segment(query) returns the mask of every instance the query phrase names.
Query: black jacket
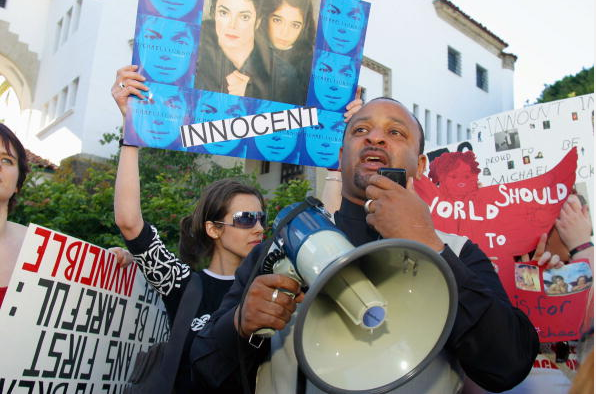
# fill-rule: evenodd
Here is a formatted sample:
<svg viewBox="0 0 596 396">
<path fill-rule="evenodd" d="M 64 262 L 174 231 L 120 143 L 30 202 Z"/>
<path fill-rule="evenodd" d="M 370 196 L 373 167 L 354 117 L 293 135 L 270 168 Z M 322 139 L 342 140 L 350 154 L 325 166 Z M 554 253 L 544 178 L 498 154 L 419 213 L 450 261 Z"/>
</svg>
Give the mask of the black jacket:
<svg viewBox="0 0 596 396">
<path fill-rule="evenodd" d="M 511 388 L 523 380 L 531 369 L 539 348 L 538 336 L 533 326 L 524 313 L 512 306 L 489 259 L 475 244 L 467 240 L 458 257 L 447 245 L 441 255 L 451 267 L 458 286 L 458 311 L 452 331 L 445 348 L 457 358 L 468 377 L 487 390 L 494 392 L 500 392 Z M 200 381 L 206 381 L 211 388 L 224 387 L 232 392 L 241 392 L 239 365 L 239 352 L 243 354 L 248 372 L 254 373 L 259 364 L 267 358 L 270 345 L 266 343 L 257 350 L 244 340 L 240 342 L 233 323 L 234 311 L 240 299 L 250 273 L 260 253 L 260 246 L 252 251 L 237 271 L 235 281 L 218 310 L 212 316 L 209 324 L 195 337 L 190 355 L 195 377 Z M 379 234 L 366 223 L 363 207 L 343 199 L 340 210 L 335 214 L 336 226 L 347 235 L 350 242 L 356 246 L 379 239 Z"/>
</svg>

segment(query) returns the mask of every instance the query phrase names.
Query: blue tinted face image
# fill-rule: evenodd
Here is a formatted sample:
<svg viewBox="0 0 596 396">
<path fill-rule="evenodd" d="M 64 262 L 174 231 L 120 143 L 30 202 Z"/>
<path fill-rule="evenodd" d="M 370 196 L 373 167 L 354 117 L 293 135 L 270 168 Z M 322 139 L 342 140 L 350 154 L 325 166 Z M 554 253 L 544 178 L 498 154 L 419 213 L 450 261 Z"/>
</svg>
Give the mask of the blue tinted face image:
<svg viewBox="0 0 596 396">
<path fill-rule="evenodd" d="M 321 12 L 322 29 L 326 41 L 331 50 L 338 53 L 345 54 L 351 51 L 356 47 L 360 40 L 365 21 L 365 16 L 363 6 L 353 2 L 342 0 L 328 0 Z"/>
<path fill-rule="evenodd" d="M 196 45 L 195 39 L 191 30 L 191 25 L 182 22 L 151 16 L 147 16 L 136 38 L 140 64 L 151 80 L 166 83 L 174 83 L 188 72 L 191 60 L 192 53 Z"/>
<path fill-rule="evenodd" d="M 292 130 L 288 131 L 280 131 L 254 138 L 254 142 L 258 150 L 265 160 L 270 161 L 281 161 L 285 159 L 293 153 L 297 144 L 299 130 Z"/>
<path fill-rule="evenodd" d="M 179 136 L 179 127 L 186 122 L 186 115 L 188 103 L 181 90 L 176 86 L 157 84 L 147 84 L 151 91 L 146 100 L 131 100 L 130 105 L 133 112 L 133 124 L 134 130 L 141 140 L 150 147 L 165 148 L 174 142 Z"/>
<path fill-rule="evenodd" d="M 237 97 L 224 95 L 207 91 L 203 91 L 200 100 L 195 109 L 195 123 L 220 120 L 244 116 L 247 114 L 247 109 L 241 98 Z M 227 155 L 239 146 L 243 142 L 242 138 L 223 142 L 211 143 L 203 145 L 206 151 L 215 155 Z"/>
<path fill-rule="evenodd" d="M 347 105 L 351 99 L 353 87 L 356 81 L 356 70 L 350 57 L 325 51 L 317 51 L 318 55 L 313 68 L 313 76 L 314 92 L 317 99 L 324 109 L 329 110 L 338 111 Z"/>
<path fill-rule="evenodd" d="M 150 2 L 154 7 L 162 16 L 175 19 L 179 19 L 183 17 L 193 10 L 196 5 L 198 0 L 150 0 Z"/>
<path fill-rule="evenodd" d="M 339 151 L 342 144 L 342 138 L 345 125 L 342 114 L 323 111 L 318 112 L 319 125 L 309 128 L 305 128 L 305 139 L 306 149 L 308 154 L 316 166 L 333 167 L 338 167 Z"/>
<path fill-rule="evenodd" d="M 296 148 L 300 130 L 298 129 L 287 131 L 280 131 L 261 136 L 255 137 L 254 142 L 261 156 L 268 161 L 282 161 L 292 154 Z M 275 103 L 269 103 L 269 104 L 259 106 L 255 113 L 264 113 L 282 111 L 294 107 Z"/>
</svg>

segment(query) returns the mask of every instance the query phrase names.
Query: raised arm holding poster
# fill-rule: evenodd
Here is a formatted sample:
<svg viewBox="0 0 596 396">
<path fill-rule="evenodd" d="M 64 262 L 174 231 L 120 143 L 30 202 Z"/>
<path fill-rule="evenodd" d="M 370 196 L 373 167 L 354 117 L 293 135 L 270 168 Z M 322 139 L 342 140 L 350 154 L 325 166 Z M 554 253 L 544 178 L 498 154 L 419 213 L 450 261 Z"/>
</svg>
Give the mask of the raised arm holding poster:
<svg viewBox="0 0 596 396">
<path fill-rule="evenodd" d="M 130 99 L 126 121 L 125 140 L 128 144 L 272 161 L 328 167 L 337 167 L 342 134 L 335 126 L 342 121 L 345 106 L 355 97 L 370 3 L 359 0 L 196 0 L 174 5 L 158 0 L 140 0 L 138 9 L 133 62 L 147 79 L 145 83 L 150 89 L 147 100 Z"/>
<path fill-rule="evenodd" d="M 169 329 L 167 315 L 157 292 L 146 283 L 136 264 L 121 269 L 115 262 L 115 256 L 106 250 L 86 242 L 31 223 L 28 230 L 0 312 L 0 348 L 3 357 L 0 361 L 0 393 L 121 393 L 132 370 L 137 353 L 168 338 Z"/>
</svg>

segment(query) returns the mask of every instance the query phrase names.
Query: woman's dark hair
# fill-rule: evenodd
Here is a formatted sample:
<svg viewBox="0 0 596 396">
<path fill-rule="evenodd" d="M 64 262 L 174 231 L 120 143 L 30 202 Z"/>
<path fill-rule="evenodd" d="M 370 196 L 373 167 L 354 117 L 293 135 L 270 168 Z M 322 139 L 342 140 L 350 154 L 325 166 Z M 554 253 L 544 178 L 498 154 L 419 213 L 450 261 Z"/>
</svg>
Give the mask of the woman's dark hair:
<svg viewBox="0 0 596 396">
<path fill-rule="evenodd" d="M 263 15 L 264 3 L 268 3 L 270 1 L 266 0 L 247 0 L 252 2 L 255 8 L 256 16 L 256 20 L 258 21 Z M 217 3 L 218 0 L 211 0 L 209 15 L 214 19 L 215 17 L 215 11 Z"/>
<path fill-rule="evenodd" d="M 25 149 L 15 134 L 7 127 L 2 123 L 0 123 L 0 137 L 5 150 L 9 154 L 17 158 L 18 170 L 17 188 L 20 191 L 24 183 L 26 176 L 30 169 L 29 168 Z M 10 213 L 16 204 L 16 193 L 10 197 L 8 204 L 8 212 Z M 16 153 L 11 152 L 11 144 Z"/>
<path fill-rule="evenodd" d="M 312 0 L 273 0 L 265 2 L 263 9 L 263 14 L 266 19 L 262 21 L 260 29 L 262 29 L 265 37 L 268 37 L 268 30 L 269 16 L 284 3 L 287 3 L 289 6 L 297 8 L 301 11 L 303 19 L 303 27 L 292 49 L 298 56 L 298 54 L 302 57 L 308 56 L 308 54 L 312 54 L 316 31 L 313 10 Z"/>
<path fill-rule="evenodd" d="M 179 251 L 181 260 L 186 263 L 192 265 L 199 265 L 203 259 L 209 258 L 213 255 L 215 244 L 214 240 L 206 233 L 205 222 L 210 221 L 221 221 L 228 212 L 231 200 L 238 194 L 256 195 L 265 211 L 265 204 L 263 196 L 256 188 L 235 180 L 229 179 L 222 179 L 211 184 L 204 189 L 198 202 L 192 214 L 183 218 L 180 225 Z"/>
<path fill-rule="evenodd" d="M 562 276 L 558 275 L 554 275 L 552 278 L 552 282 L 554 283 L 558 280 L 564 281 L 564 278 Z"/>
</svg>

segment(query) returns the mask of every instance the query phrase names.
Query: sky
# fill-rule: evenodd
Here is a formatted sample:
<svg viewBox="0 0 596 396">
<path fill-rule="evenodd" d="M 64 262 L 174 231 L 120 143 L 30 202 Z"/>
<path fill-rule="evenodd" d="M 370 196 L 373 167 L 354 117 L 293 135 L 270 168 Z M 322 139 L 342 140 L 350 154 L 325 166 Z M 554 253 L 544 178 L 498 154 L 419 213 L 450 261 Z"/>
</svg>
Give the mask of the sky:
<svg viewBox="0 0 596 396">
<path fill-rule="evenodd" d="M 465 13 L 485 26 L 509 45 L 504 51 L 518 56 L 515 66 L 514 84 L 515 108 L 522 108 L 527 100 L 533 104 L 544 88 L 544 84 L 551 84 L 565 76 L 576 74 L 584 67 L 588 68 L 594 66 L 594 0 L 450 0 Z"/>
</svg>

